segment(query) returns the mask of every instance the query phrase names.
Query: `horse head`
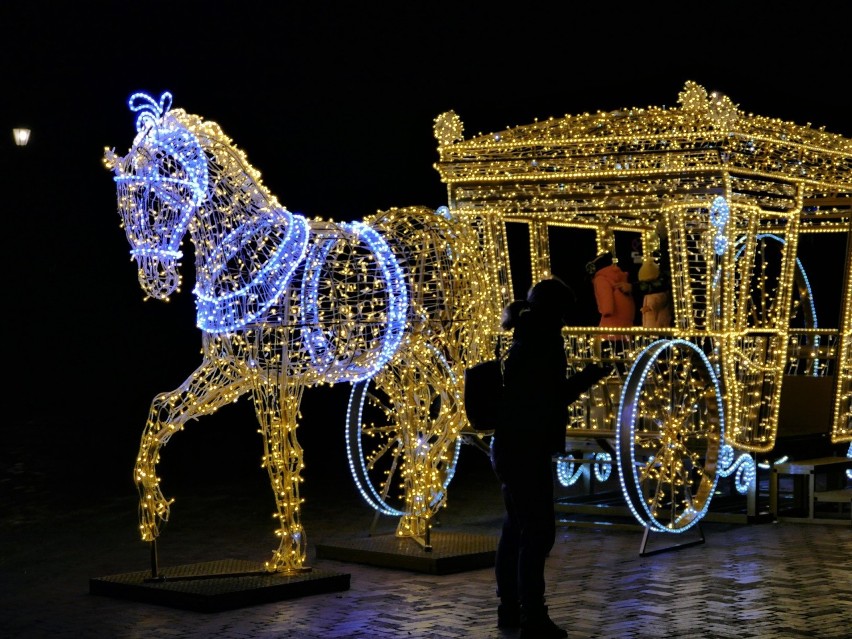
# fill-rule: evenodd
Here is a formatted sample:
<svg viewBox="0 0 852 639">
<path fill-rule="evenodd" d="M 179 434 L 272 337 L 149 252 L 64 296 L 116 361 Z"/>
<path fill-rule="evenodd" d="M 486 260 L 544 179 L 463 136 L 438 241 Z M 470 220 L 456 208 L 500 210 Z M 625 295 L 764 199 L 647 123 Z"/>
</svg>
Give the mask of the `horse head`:
<svg viewBox="0 0 852 639">
<path fill-rule="evenodd" d="M 119 213 L 138 268 L 138 279 L 147 296 L 165 301 L 180 286 L 179 261 L 182 256 L 180 245 L 194 213 L 206 197 L 208 182 L 207 159 L 197 138 L 181 123 L 182 110 L 170 111 L 171 95 L 165 92 L 157 102 L 146 94 L 136 93 L 129 98 L 129 108 L 138 114 L 136 122 L 137 134 L 129 153 L 123 157 L 117 156 L 113 150 L 106 150 L 104 159 L 106 166 L 114 172 L 117 189 Z"/>
</svg>

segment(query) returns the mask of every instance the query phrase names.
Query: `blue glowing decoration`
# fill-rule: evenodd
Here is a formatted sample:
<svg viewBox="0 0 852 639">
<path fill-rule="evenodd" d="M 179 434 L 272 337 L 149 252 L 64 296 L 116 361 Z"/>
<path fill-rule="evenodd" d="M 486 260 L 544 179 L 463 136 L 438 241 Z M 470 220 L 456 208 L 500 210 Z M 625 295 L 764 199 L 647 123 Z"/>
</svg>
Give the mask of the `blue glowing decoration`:
<svg viewBox="0 0 852 639">
<path fill-rule="evenodd" d="M 852 458 L 852 443 L 850 443 L 850 445 L 847 451 L 847 457 Z M 852 469 L 848 469 L 846 472 L 846 475 L 848 479 L 852 479 Z"/>
<path fill-rule="evenodd" d="M 557 478 L 560 484 L 565 487 L 573 486 L 583 475 L 583 467 L 577 463 L 573 455 L 567 455 L 556 460 L 556 468 Z"/>
<path fill-rule="evenodd" d="M 695 525 L 706 513 L 718 480 L 716 465 L 720 444 L 724 441 L 725 423 L 721 388 L 713 367 L 701 348 L 684 339 L 662 339 L 654 342 L 644 349 L 633 363 L 622 391 L 619 407 L 621 428 L 618 433 L 617 459 L 620 484 L 632 514 L 643 525 L 659 532 L 682 533 Z"/>
<path fill-rule="evenodd" d="M 171 95 L 165 92 L 158 102 L 144 94 L 137 93 L 130 97 L 129 108 L 139 114 L 136 121 L 137 134 L 130 154 L 123 159 L 107 152 L 107 162 L 113 164 L 119 195 L 119 210 L 131 249 L 131 255 L 136 259 L 140 285 L 152 298 L 164 300 L 179 287 L 178 261 L 182 256 L 180 246 L 189 223 L 197 208 L 206 198 L 209 177 L 207 159 L 198 138 L 169 113 Z"/>
<path fill-rule="evenodd" d="M 201 271 L 195 289 L 199 328 L 212 333 L 230 332 L 264 319 L 264 313 L 280 298 L 306 253 L 309 229 L 306 219 L 281 209 L 266 212 L 257 219 L 243 224 L 222 239 L 221 243 L 212 250 L 208 257 L 209 266 Z"/>
<path fill-rule="evenodd" d="M 383 328 L 373 331 L 380 333 L 378 355 L 370 361 L 369 365 L 361 367 L 347 363 L 346 368 L 337 376 L 336 381 L 358 382 L 370 378 L 389 361 L 399 346 L 405 332 L 409 297 L 403 273 L 389 245 L 375 230 L 360 222 L 339 224 L 340 229 L 351 234 L 352 238 L 336 237 L 324 238 L 312 246 L 307 257 L 307 273 L 303 280 L 301 295 L 306 334 L 305 342 L 310 359 L 316 370 L 326 370 L 336 362 L 338 350 L 329 335 L 334 328 L 329 329 L 322 320 L 323 310 L 320 303 L 320 294 L 327 282 L 322 276 L 342 260 L 329 258 L 340 243 L 344 242 L 348 245 L 363 244 L 377 266 L 380 276 L 379 280 L 366 283 L 371 289 L 354 291 L 354 297 L 386 298 L 386 307 L 375 314 L 382 320 Z M 366 303 L 353 298 L 352 305 Z"/>
<path fill-rule="evenodd" d="M 562 486 L 567 487 L 573 486 L 578 480 L 586 474 L 585 465 L 578 463 L 573 455 L 570 454 L 566 456 L 560 457 L 556 460 L 556 473 L 557 479 Z M 609 453 L 603 452 L 598 452 L 593 455 L 594 462 L 591 465 L 594 476 L 596 480 L 602 483 L 607 481 L 610 477 L 612 472 L 612 457 Z"/>
<path fill-rule="evenodd" d="M 128 103 L 131 111 L 139 113 L 136 122 L 136 130 L 141 133 L 147 129 L 156 125 L 158 120 L 170 110 L 173 96 L 170 92 L 164 92 L 159 101 L 155 101 L 152 97 L 144 93 L 135 93 L 130 96 Z"/>
<path fill-rule="evenodd" d="M 596 461 L 593 465 L 593 471 L 596 479 L 600 482 L 604 482 L 608 480 L 612 472 L 612 456 L 606 452 L 597 452 L 594 457 Z"/>
<path fill-rule="evenodd" d="M 749 489 L 752 485 L 756 476 L 756 466 L 754 461 L 749 454 L 743 453 L 735 459 L 735 450 L 727 443 L 722 445 L 720 450 L 717 471 L 720 477 L 727 477 L 736 471 L 735 482 L 735 486 L 738 493 L 743 495 L 748 493 Z"/>
<path fill-rule="evenodd" d="M 140 207 L 135 210 L 142 214 L 154 212 L 159 202 L 163 210 L 177 215 L 173 218 L 165 217 L 151 235 L 161 243 L 157 247 L 165 253 L 179 253 L 178 249 L 190 217 L 205 198 L 208 184 L 208 170 L 207 159 L 197 138 L 175 119 L 166 117 L 171 101 L 171 95 L 165 92 L 158 104 L 148 96 L 136 93 L 129 99 L 131 110 L 139 112 L 136 124 L 138 134 L 133 147 L 139 151 L 131 166 L 126 167 L 124 175 L 116 175 L 116 181 L 128 180 L 138 186 L 140 191 L 156 201 L 148 207 Z M 165 231 L 164 236 L 159 236 L 156 231 Z M 186 197 L 187 189 L 192 195 L 191 199 Z"/>
<path fill-rule="evenodd" d="M 714 247 L 714 252 L 719 256 L 723 255 L 728 246 L 728 241 L 726 235 L 726 229 L 730 216 L 730 209 L 726 199 L 721 196 L 717 196 L 712 202 L 709 214 L 711 225 L 715 228 Z"/>
</svg>

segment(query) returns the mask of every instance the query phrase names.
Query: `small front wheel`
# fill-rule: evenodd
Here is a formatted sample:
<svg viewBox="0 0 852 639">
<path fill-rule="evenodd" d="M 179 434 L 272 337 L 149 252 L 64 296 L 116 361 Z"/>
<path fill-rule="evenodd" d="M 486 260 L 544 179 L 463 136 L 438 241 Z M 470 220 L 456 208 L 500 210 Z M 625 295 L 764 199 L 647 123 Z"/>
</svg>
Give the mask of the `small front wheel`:
<svg viewBox="0 0 852 639">
<path fill-rule="evenodd" d="M 629 507 L 640 523 L 657 531 L 680 533 L 695 525 L 706 513 L 718 480 L 716 465 L 724 433 L 724 414 L 721 389 L 712 365 L 699 347 L 683 339 L 663 339 L 650 344 L 635 361 L 628 375 L 620 400 L 617 439 L 618 472 Z"/>
<path fill-rule="evenodd" d="M 430 519 L 445 502 L 447 489 L 454 475 L 462 441 L 460 434 L 463 415 L 458 381 L 443 355 L 433 346 L 424 346 L 421 358 L 414 356 L 395 371 L 383 370 L 373 378 L 352 384 L 347 415 L 346 438 L 350 469 L 359 492 L 373 509 L 384 515 Z"/>
</svg>

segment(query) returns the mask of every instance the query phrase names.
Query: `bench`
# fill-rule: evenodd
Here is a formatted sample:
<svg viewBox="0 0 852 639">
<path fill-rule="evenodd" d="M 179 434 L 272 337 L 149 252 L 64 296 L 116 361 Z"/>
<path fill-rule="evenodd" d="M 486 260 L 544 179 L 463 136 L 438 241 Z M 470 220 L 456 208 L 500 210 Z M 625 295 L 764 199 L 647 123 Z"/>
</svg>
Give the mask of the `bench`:
<svg viewBox="0 0 852 639">
<path fill-rule="evenodd" d="M 852 521 L 852 487 L 847 487 L 842 489 L 823 491 L 818 491 L 814 493 L 814 498 L 815 502 L 830 503 L 834 503 L 838 504 L 838 512 L 842 514 L 844 507 L 849 505 L 850 517 L 850 521 Z"/>
<path fill-rule="evenodd" d="M 838 523 L 846 520 L 815 517 L 815 505 L 816 501 L 839 503 L 842 510 L 844 503 L 849 502 L 852 488 L 843 487 L 846 469 L 852 468 L 852 457 L 825 457 L 774 464 L 770 478 L 770 511 L 775 520 L 784 520 L 823 523 Z M 796 478 L 794 485 L 794 500 L 807 502 L 807 517 L 782 517 L 779 511 L 779 478 L 785 475 L 790 475 Z M 818 474 L 828 475 L 826 483 L 829 490 L 817 492 L 815 488 L 815 479 Z"/>
</svg>

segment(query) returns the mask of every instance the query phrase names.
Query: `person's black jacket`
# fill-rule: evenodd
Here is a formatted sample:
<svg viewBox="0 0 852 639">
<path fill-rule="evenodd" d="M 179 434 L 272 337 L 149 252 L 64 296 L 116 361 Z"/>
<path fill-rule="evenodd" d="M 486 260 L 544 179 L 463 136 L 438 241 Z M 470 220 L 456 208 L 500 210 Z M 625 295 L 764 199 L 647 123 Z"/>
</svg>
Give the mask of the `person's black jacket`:
<svg viewBox="0 0 852 639">
<path fill-rule="evenodd" d="M 579 399 L 580 395 L 607 374 L 610 370 L 594 365 L 588 366 L 578 373 L 566 378 L 567 364 L 561 323 L 551 318 L 538 316 L 533 310 L 527 309 L 520 314 L 514 326 L 513 342 L 504 363 L 505 407 L 495 433 L 495 438 L 501 440 L 499 449 L 513 454 L 540 453 L 544 448 L 549 455 L 564 452 L 568 405 Z"/>
</svg>

